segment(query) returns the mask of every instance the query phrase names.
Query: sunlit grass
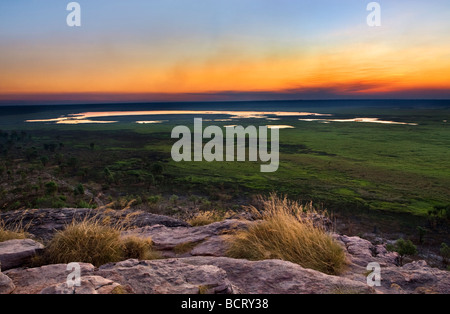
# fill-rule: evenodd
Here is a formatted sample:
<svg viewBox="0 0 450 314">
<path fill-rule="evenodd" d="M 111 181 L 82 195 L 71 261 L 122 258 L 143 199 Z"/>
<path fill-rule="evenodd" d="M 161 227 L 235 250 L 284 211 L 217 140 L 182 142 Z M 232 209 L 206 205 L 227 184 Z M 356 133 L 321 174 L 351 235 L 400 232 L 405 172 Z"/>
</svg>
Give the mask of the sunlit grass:
<svg viewBox="0 0 450 314">
<path fill-rule="evenodd" d="M 260 213 L 254 207 L 250 209 L 263 221 L 249 227 L 248 230 L 242 231 L 232 238 L 227 255 L 236 258 L 243 258 L 251 260 L 278 259 L 289 261 L 300 265 L 305 268 L 309 268 L 333 275 L 340 274 L 346 266 L 346 259 L 344 249 L 322 227 L 309 218 L 314 212 L 310 206 L 304 206 L 296 202 L 290 201 L 285 198 L 281 199 L 273 195 L 271 197 L 261 200 L 263 204 L 263 209 Z"/>
<path fill-rule="evenodd" d="M 60 263 L 81 262 L 90 263 L 97 267 L 107 263 L 114 262 L 131 258 L 144 259 L 153 259 L 158 256 L 153 252 L 151 239 L 143 239 L 135 237 L 121 238 L 121 232 L 124 228 L 119 225 L 110 225 L 104 223 L 95 217 L 78 221 L 74 221 L 63 230 L 56 233 L 46 248 L 46 256 L 47 262 L 56 264 Z"/>
<path fill-rule="evenodd" d="M 25 239 L 27 238 L 27 234 L 24 228 L 22 228 L 19 223 L 15 226 L 11 227 L 7 227 L 5 222 L 2 220 L 0 220 L 0 242 L 17 239 Z"/>
<path fill-rule="evenodd" d="M 211 211 L 202 211 L 198 213 L 193 217 L 187 221 L 190 224 L 195 227 L 196 226 L 202 226 L 211 224 L 215 222 L 222 221 L 225 217 L 224 215 L 217 212 Z"/>
</svg>

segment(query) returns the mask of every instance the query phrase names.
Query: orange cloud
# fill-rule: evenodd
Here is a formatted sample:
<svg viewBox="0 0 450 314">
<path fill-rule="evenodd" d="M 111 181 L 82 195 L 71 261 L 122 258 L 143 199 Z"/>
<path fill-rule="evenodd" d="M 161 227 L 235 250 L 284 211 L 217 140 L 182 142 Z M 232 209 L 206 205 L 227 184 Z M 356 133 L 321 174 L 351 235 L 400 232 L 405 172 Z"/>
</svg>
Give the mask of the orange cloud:
<svg viewBox="0 0 450 314">
<path fill-rule="evenodd" d="M 332 89 L 337 93 L 348 95 L 370 93 L 382 93 L 418 89 L 450 89 L 450 44 L 412 47 L 397 47 L 379 42 L 375 43 L 364 42 L 345 45 L 326 46 L 307 49 L 298 48 L 272 54 L 267 51 L 248 51 L 240 52 L 234 49 L 209 55 L 182 57 L 184 55 L 153 58 L 157 54 L 146 55 L 144 47 L 109 53 L 106 58 L 102 51 L 91 50 L 86 52 L 48 51 L 24 52 L 13 58 L 13 50 L 7 50 L 0 54 L 10 54 L 9 59 L 16 61 L 3 65 L 4 69 L 0 74 L 0 94 L 28 94 L 45 93 L 50 94 L 79 93 L 148 94 L 187 94 L 237 91 L 244 92 Z"/>
</svg>

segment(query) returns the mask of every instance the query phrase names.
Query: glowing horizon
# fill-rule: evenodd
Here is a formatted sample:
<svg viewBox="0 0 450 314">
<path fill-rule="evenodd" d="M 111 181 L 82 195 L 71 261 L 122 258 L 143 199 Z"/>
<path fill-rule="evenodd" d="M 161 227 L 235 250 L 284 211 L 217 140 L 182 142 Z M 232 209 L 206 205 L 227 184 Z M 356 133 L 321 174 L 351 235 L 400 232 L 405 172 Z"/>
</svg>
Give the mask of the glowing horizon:
<svg viewBox="0 0 450 314">
<path fill-rule="evenodd" d="M 66 4 L 48 0 L 33 2 L 4 0 L 0 5 L 0 101 L 58 101 L 62 102 L 105 101 L 172 101 L 274 99 L 379 98 L 450 98 L 450 3 L 440 0 L 432 0 L 424 4 L 417 0 L 379 1 L 382 8 L 382 27 L 370 27 L 366 26 L 366 1 L 348 0 L 337 3 L 330 0 L 321 0 L 313 2 L 281 0 L 213 1 L 199 0 L 171 1 L 155 0 L 149 1 L 131 0 L 124 3 L 101 0 L 95 2 L 81 1 L 83 25 L 79 28 L 70 28 L 65 24 Z"/>
</svg>

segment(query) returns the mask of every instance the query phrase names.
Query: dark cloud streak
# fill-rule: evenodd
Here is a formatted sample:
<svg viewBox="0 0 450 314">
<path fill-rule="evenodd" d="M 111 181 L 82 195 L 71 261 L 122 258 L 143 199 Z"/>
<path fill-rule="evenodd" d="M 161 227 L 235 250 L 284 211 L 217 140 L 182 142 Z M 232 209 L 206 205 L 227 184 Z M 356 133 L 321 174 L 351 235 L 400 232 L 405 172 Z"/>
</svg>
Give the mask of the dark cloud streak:
<svg viewBox="0 0 450 314">
<path fill-rule="evenodd" d="M 47 104 L 71 104 L 104 103 L 147 102 L 165 102 L 220 101 L 248 101 L 297 100 L 331 100 L 354 99 L 358 100 L 365 99 L 450 99 L 450 89 L 417 89 L 383 92 L 370 92 L 370 89 L 377 87 L 369 84 L 365 85 L 356 85 L 335 88 L 331 87 L 311 88 L 305 89 L 303 88 L 291 89 L 280 91 L 229 91 L 194 93 L 180 93 L 176 94 L 158 93 L 142 93 L 136 94 L 122 93 L 118 94 L 104 93 L 77 93 L 55 94 L 16 94 L 0 95 L 0 105 L 8 105 Z"/>
</svg>

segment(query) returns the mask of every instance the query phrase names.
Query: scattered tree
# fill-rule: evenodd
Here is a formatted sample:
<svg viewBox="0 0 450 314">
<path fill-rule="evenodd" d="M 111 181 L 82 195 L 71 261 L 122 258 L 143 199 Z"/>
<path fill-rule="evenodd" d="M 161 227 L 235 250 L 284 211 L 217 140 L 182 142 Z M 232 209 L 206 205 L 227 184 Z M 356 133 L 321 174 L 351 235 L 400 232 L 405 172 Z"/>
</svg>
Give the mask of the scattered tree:
<svg viewBox="0 0 450 314">
<path fill-rule="evenodd" d="M 162 175 L 162 174 L 164 170 L 164 169 L 161 163 L 157 162 L 158 163 L 154 163 L 151 167 L 151 171 L 153 175 Z"/>
<path fill-rule="evenodd" d="M 62 164 L 64 159 L 64 155 L 60 153 L 57 153 L 55 156 L 55 160 L 58 165 L 61 165 Z"/>
<path fill-rule="evenodd" d="M 442 243 L 441 246 L 440 250 L 440 254 L 442 257 L 443 258 L 443 262 L 445 265 L 449 264 L 450 258 L 450 248 L 446 243 Z"/>
<path fill-rule="evenodd" d="M 38 157 L 38 153 L 35 147 L 30 147 L 32 148 L 28 148 L 25 152 L 25 156 L 27 160 L 27 161 L 31 161 L 37 158 Z"/>
<path fill-rule="evenodd" d="M 199 198 L 197 196 L 193 195 L 191 195 L 188 200 L 192 202 L 193 202 L 193 206 L 195 207 L 197 202 L 199 201 Z"/>
<path fill-rule="evenodd" d="M 398 253 L 400 257 L 399 262 L 400 266 L 403 266 L 403 261 L 405 256 L 412 256 L 417 255 L 418 251 L 417 252 L 417 247 L 409 240 L 405 240 L 403 238 L 399 239 L 398 239 L 394 245 L 388 245 L 387 248 L 389 251 L 393 251 Z"/>
<path fill-rule="evenodd" d="M 57 146 L 56 144 L 52 143 L 50 144 L 44 144 L 44 149 L 47 151 L 54 152 L 56 150 Z"/>
<path fill-rule="evenodd" d="M 75 196 L 80 195 L 84 195 L 84 188 L 82 184 L 78 184 L 74 189 L 74 194 Z"/>
<path fill-rule="evenodd" d="M 46 193 L 49 195 L 53 195 L 57 192 L 58 188 L 58 186 L 54 181 L 50 181 L 45 184 Z"/>
<path fill-rule="evenodd" d="M 78 166 L 79 162 L 78 158 L 74 157 L 70 157 L 68 161 L 67 160 L 67 165 L 72 168 L 74 169 Z"/>
<path fill-rule="evenodd" d="M 41 162 L 44 167 L 48 164 L 49 160 L 50 159 L 46 156 L 42 156 L 40 159 Z"/>
<path fill-rule="evenodd" d="M 112 183 L 114 180 L 114 176 L 113 174 L 108 167 L 106 167 L 103 172 L 104 172 L 104 176 L 106 181 L 108 182 L 106 183 Z"/>
<path fill-rule="evenodd" d="M 161 201 L 162 196 L 160 195 L 152 195 L 154 196 L 150 196 L 147 198 L 147 202 L 151 204 L 155 204 L 159 203 L 160 199 Z"/>
<path fill-rule="evenodd" d="M 179 197 L 177 195 L 173 195 L 171 196 L 169 201 L 175 205 L 177 204 Z"/>
<path fill-rule="evenodd" d="M 422 244 L 423 244 L 423 242 L 424 238 L 428 231 L 427 229 L 420 226 L 418 226 L 417 229 L 418 234 L 419 238 L 419 243 Z"/>
</svg>

